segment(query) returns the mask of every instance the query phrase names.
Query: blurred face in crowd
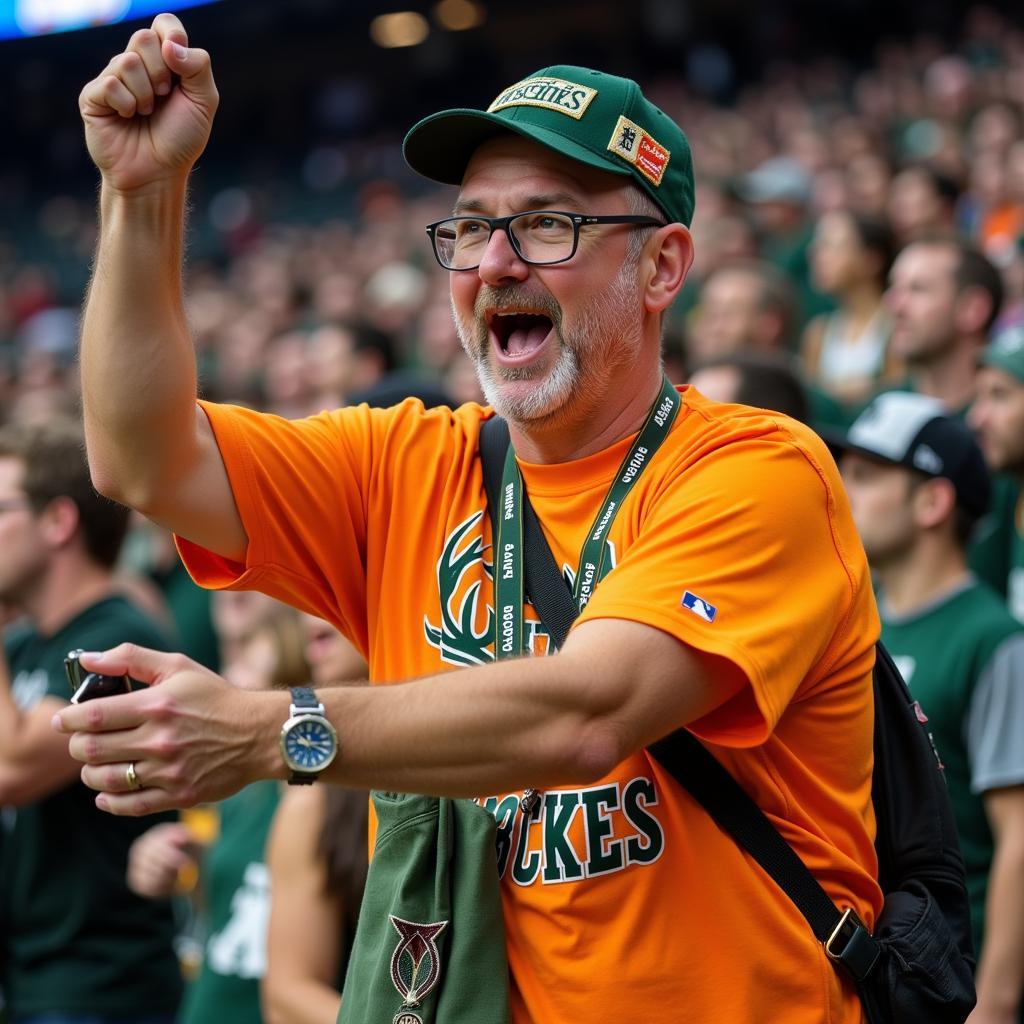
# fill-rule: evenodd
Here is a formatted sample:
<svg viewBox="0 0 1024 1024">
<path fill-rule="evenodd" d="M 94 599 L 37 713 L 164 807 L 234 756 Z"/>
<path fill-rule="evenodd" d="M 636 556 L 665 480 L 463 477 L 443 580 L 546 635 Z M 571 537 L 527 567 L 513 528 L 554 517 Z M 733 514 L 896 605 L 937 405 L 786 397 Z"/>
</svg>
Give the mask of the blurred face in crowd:
<svg viewBox="0 0 1024 1024">
<path fill-rule="evenodd" d="M 946 210 L 944 202 L 927 175 L 917 168 L 908 168 L 895 176 L 889 190 L 888 213 L 893 230 L 901 240 L 910 240 L 927 232 L 940 229 L 946 223 Z"/>
<path fill-rule="evenodd" d="M 892 267 L 886 301 L 893 319 L 891 346 L 896 357 L 909 363 L 925 363 L 932 357 L 948 350 L 956 338 L 955 318 L 957 299 L 957 289 L 955 280 L 956 254 L 951 246 L 917 243 L 906 247 L 896 259 Z"/>
<path fill-rule="evenodd" d="M 859 213 L 877 216 L 884 216 L 888 199 L 891 176 L 890 170 L 885 160 L 876 154 L 868 152 L 857 156 L 846 165 L 845 171 L 848 199 L 851 207 Z"/>
<path fill-rule="evenodd" d="M 976 379 L 976 396 L 967 420 L 977 436 L 989 466 L 993 471 L 1024 475 L 1024 383 L 1016 377 L 994 366 L 981 366 Z"/>
<path fill-rule="evenodd" d="M 688 346 L 691 359 L 698 362 L 745 348 L 776 349 L 782 344 L 780 319 L 764 306 L 764 287 L 757 275 L 744 269 L 727 268 L 717 272 L 707 280 L 701 291 Z"/>
<path fill-rule="evenodd" d="M 26 596 L 36 584 L 44 571 L 47 560 L 47 549 L 39 518 L 29 505 L 27 496 L 21 488 L 25 468 L 20 459 L 0 456 L 0 605 L 22 606 Z"/>
<path fill-rule="evenodd" d="M 736 401 L 741 383 L 740 371 L 735 366 L 719 365 L 698 370 L 689 379 L 689 383 L 703 395 L 711 400 L 726 403 L 732 403 Z"/>
<path fill-rule="evenodd" d="M 326 325 L 311 332 L 309 337 L 303 365 L 308 387 L 315 393 L 323 394 L 332 393 L 343 397 L 350 388 L 353 372 L 353 341 L 351 332 L 344 327 L 333 325 Z"/>
<path fill-rule="evenodd" d="M 492 233 L 477 271 L 451 272 L 452 305 L 461 342 L 475 365 L 488 402 L 508 419 L 519 423 L 557 419 L 572 408 L 574 417 L 599 405 L 614 381 L 630 370 L 640 348 L 645 315 L 637 281 L 637 265 L 626 260 L 628 231 L 616 226 L 581 229 L 578 249 L 572 260 L 552 266 L 531 266 L 520 260 L 504 231 Z M 469 161 L 455 213 L 499 217 L 534 209 L 566 210 L 594 214 L 630 214 L 628 189 L 617 176 L 589 168 L 524 139 L 503 137 L 483 144 Z"/>
<path fill-rule="evenodd" d="M 272 598 L 257 591 L 234 591 L 223 590 L 214 592 L 211 607 L 213 623 L 218 636 L 224 641 L 236 641 L 252 633 L 274 614 L 278 603 Z"/>
<path fill-rule="evenodd" d="M 913 545 L 917 535 L 913 506 L 914 491 L 912 474 L 904 468 L 868 458 L 854 452 L 843 454 L 839 464 L 844 486 L 851 503 L 853 517 L 870 565 L 874 568 L 884 567 L 902 557 Z"/>
<path fill-rule="evenodd" d="M 352 644 L 326 621 L 305 613 L 301 617 L 305 640 L 305 656 L 311 670 L 314 685 L 321 686 L 365 680 L 367 673 L 366 663 Z"/>
<path fill-rule="evenodd" d="M 302 332 L 292 331 L 277 337 L 272 343 L 266 355 L 264 371 L 264 386 L 268 403 L 273 407 L 299 401 L 309 396 L 310 388 L 307 378 L 307 338 Z"/>
<path fill-rule="evenodd" d="M 695 215 L 691 231 L 694 242 L 695 258 L 695 270 L 705 279 L 709 278 L 723 266 L 731 261 L 756 258 L 757 252 L 757 241 L 752 227 L 746 219 L 735 214 L 723 213 L 715 216 Z"/>
<path fill-rule="evenodd" d="M 863 280 L 876 276 L 878 256 L 865 250 L 854 222 L 847 213 L 836 211 L 825 214 L 820 218 L 816 226 L 809 253 L 813 280 L 818 289 L 830 294 L 836 294 Z"/>
</svg>

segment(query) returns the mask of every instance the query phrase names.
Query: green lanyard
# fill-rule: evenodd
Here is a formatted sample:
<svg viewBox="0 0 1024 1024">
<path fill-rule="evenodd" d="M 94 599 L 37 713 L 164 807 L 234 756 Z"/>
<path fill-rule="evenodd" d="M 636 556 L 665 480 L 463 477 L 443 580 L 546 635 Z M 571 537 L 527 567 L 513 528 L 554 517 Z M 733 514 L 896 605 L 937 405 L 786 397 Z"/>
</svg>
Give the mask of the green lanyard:
<svg viewBox="0 0 1024 1024">
<path fill-rule="evenodd" d="M 595 586 L 611 568 L 606 565 L 607 538 L 621 505 L 671 430 L 681 403 L 680 396 L 668 379 L 664 376 L 661 390 L 632 446 L 619 467 L 583 545 L 576 573 L 573 596 L 581 612 L 591 598 Z M 523 480 L 511 445 L 505 458 L 493 564 L 496 613 L 495 659 L 503 659 L 525 654 L 523 639 L 524 597 L 523 544 Z"/>
</svg>

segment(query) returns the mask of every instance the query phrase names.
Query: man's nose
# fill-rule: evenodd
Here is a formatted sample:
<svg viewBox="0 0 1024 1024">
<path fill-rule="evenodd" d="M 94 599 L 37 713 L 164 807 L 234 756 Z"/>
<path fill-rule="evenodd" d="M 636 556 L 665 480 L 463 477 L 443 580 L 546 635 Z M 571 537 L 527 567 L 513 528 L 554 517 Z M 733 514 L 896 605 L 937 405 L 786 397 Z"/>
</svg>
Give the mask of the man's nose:
<svg viewBox="0 0 1024 1024">
<path fill-rule="evenodd" d="M 512 281 L 524 281 L 529 273 L 529 265 L 524 262 L 516 251 L 506 230 L 495 229 L 491 234 L 478 270 L 479 277 L 486 284 L 495 286 Z"/>
</svg>

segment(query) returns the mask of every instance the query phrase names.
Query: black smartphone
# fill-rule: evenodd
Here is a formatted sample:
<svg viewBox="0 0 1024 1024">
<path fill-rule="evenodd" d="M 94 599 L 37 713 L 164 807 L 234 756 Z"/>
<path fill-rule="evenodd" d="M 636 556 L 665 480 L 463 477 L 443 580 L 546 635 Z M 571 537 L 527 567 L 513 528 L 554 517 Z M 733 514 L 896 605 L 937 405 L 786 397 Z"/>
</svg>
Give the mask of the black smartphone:
<svg viewBox="0 0 1024 1024">
<path fill-rule="evenodd" d="M 82 650 L 77 649 L 69 652 L 64 661 L 65 668 L 70 686 L 73 692 L 71 703 L 78 704 L 92 699 L 130 692 L 132 688 L 131 678 L 126 674 L 119 676 L 109 676 L 86 671 L 79 661 Z"/>
</svg>

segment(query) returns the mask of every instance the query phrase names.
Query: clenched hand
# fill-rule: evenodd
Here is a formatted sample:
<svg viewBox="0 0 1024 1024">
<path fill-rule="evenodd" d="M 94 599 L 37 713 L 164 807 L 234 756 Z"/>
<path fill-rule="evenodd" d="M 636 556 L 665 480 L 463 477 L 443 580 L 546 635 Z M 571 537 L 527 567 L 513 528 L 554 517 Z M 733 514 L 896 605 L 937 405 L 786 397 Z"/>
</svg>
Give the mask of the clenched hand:
<svg viewBox="0 0 1024 1024">
<path fill-rule="evenodd" d="M 206 145 L 219 99 L 207 51 L 188 46 L 188 37 L 180 20 L 171 14 L 159 14 L 149 28 L 134 32 L 125 50 L 112 59 L 103 71 L 83 88 L 79 100 L 88 149 L 107 186 L 124 193 L 139 192 L 169 182 L 184 179 Z"/>
</svg>

